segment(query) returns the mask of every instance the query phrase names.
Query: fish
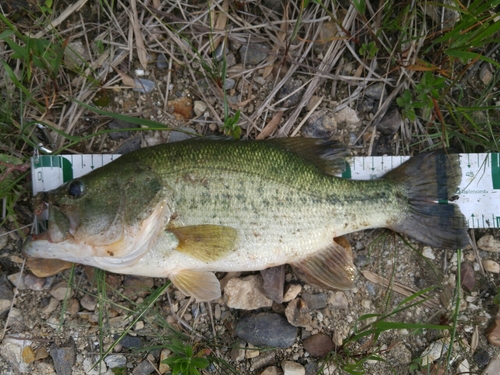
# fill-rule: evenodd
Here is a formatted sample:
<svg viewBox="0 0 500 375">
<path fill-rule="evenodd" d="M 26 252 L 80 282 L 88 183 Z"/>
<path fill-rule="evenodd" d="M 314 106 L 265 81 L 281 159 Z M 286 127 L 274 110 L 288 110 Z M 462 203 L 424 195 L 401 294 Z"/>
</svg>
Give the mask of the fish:
<svg viewBox="0 0 500 375">
<path fill-rule="evenodd" d="M 221 297 L 221 288 L 215 272 L 256 271 L 289 263 L 304 281 L 327 288 L 344 290 L 352 287 L 358 274 L 351 255 L 342 242 L 335 239 L 352 232 L 375 228 L 387 228 L 434 247 L 456 249 L 465 247 L 469 242 L 464 216 L 454 202 L 461 177 L 459 157 L 442 150 L 420 153 L 378 179 L 365 181 L 345 179 L 336 176 L 345 168 L 348 149 L 337 142 L 298 137 L 266 140 L 193 139 L 145 148 L 124 155 L 108 164 L 36 198 L 48 206 L 48 229 L 29 238 L 22 247 L 27 257 L 58 259 L 97 267 L 114 273 L 167 278 L 183 293 L 200 301 L 209 301 Z"/>
</svg>

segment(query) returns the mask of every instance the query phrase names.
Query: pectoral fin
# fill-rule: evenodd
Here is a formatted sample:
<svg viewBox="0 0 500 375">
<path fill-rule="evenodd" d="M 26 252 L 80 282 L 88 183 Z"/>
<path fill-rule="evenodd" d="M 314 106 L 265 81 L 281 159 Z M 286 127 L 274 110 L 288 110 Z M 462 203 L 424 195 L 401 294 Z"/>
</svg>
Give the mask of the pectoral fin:
<svg viewBox="0 0 500 375">
<path fill-rule="evenodd" d="M 189 226 L 167 229 L 175 235 L 179 242 L 176 250 L 183 253 L 205 262 L 209 262 L 217 260 L 235 250 L 238 236 L 237 230 L 231 227 L 214 225 L 199 225 L 195 226 Z"/>
<path fill-rule="evenodd" d="M 184 270 L 170 276 L 170 279 L 177 288 L 186 295 L 194 297 L 199 302 L 209 301 L 217 299 L 221 296 L 221 290 L 219 281 L 213 272 Z"/>
<path fill-rule="evenodd" d="M 334 241 L 332 244 L 314 255 L 291 265 L 296 273 L 303 281 L 326 288 L 343 290 L 352 288 L 357 275 L 357 269 L 353 263 L 352 252 Z M 346 245 L 343 239 L 336 239 Z"/>
</svg>

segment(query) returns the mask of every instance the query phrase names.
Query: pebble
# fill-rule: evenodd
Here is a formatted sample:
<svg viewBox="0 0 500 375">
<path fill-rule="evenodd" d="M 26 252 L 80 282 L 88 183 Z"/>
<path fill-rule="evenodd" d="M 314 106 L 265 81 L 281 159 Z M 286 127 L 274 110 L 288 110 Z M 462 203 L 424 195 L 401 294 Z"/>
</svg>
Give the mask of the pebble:
<svg viewBox="0 0 500 375">
<path fill-rule="evenodd" d="M 274 364 L 276 360 L 276 356 L 274 352 L 275 351 L 266 351 L 262 353 L 262 354 L 255 358 L 251 360 L 251 369 L 254 370 L 260 369 L 260 368 Z"/>
<path fill-rule="evenodd" d="M 312 362 L 308 362 L 305 366 L 305 371 L 306 375 L 317 375 L 318 371 L 318 363 L 314 361 L 310 361 Z"/>
<path fill-rule="evenodd" d="M 493 77 L 493 75 L 491 71 L 488 63 L 484 62 L 483 63 L 479 72 L 479 77 L 481 81 L 482 81 L 484 85 L 488 85 L 491 81 Z"/>
<path fill-rule="evenodd" d="M 267 367 L 260 375 L 280 375 L 281 373 L 279 368 L 275 366 L 269 366 L 271 367 Z"/>
<path fill-rule="evenodd" d="M 387 95 L 387 91 L 384 83 L 382 82 L 378 82 L 369 86 L 368 86 L 364 92 L 365 96 L 372 99 L 377 100 L 384 99 Z"/>
<path fill-rule="evenodd" d="M 226 78 L 224 81 L 224 89 L 229 90 L 230 90 L 235 87 L 236 82 L 235 80 L 230 78 Z"/>
<path fill-rule="evenodd" d="M 4 313 L 8 312 L 12 303 L 12 301 L 8 299 L 0 299 L 0 318 Z"/>
<path fill-rule="evenodd" d="M 72 70 L 76 69 L 84 63 L 90 60 L 90 57 L 88 51 L 85 47 L 81 41 L 75 41 L 68 44 L 67 48 L 64 49 L 64 60 L 65 64 L 68 69 Z"/>
<path fill-rule="evenodd" d="M 208 107 L 206 103 L 203 101 L 197 100 L 195 101 L 194 102 L 194 107 L 193 109 L 196 116 L 203 116 Z"/>
<path fill-rule="evenodd" d="M 304 300 L 300 298 L 296 298 L 290 302 L 285 310 L 285 315 L 287 319 L 290 324 L 296 327 L 309 327 L 312 325 L 312 321 L 309 308 Z"/>
<path fill-rule="evenodd" d="M 489 234 L 486 234 L 478 240 L 477 245 L 480 249 L 491 252 L 500 252 L 500 241 L 496 239 L 493 235 Z"/>
<path fill-rule="evenodd" d="M 116 149 L 114 151 L 115 154 L 124 154 L 137 150 L 141 148 L 141 138 L 140 136 L 136 136 L 125 141 Z"/>
<path fill-rule="evenodd" d="M 83 361 L 83 366 L 86 375 L 101 375 L 106 373 L 107 369 L 105 363 L 101 361 L 96 366 L 96 364 L 92 359 L 87 357 Z"/>
<path fill-rule="evenodd" d="M 164 54 L 159 54 L 157 57 L 155 65 L 156 65 L 157 69 L 162 70 L 163 70 L 167 69 L 169 65 L 167 60 Z"/>
<path fill-rule="evenodd" d="M 486 337 L 489 343 L 496 346 L 500 346 L 500 318 L 498 318 L 489 326 L 486 333 Z"/>
<path fill-rule="evenodd" d="M 89 311 L 94 311 L 96 307 L 96 298 L 93 296 L 89 294 L 85 294 L 80 300 L 80 303 L 83 308 Z"/>
<path fill-rule="evenodd" d="M 497 354 L 497 356 L 489 362 L 488 366 L 487 366 L 482 374 L 483 375 L 496 375 L 500 374 L 500 354 Z"/>
<path fill-rule="evenodd" d="M 172 112 L 178 120 L 190 120 L 193 116 L 193 102 L 190 98 L 186 97 L 182 97 L 171 100 L 167 102 L 169 112 Z"/>
<path fill-rule="evenodd" d="M 483 349 L 480 349 L 473 354 L 473 358 L 476 363 L 479 367 L 484 367 L 488 364 L 490 360 L 490 356 L 488 352 L 487 351 Z"/>
<path fill-rule="evenodd" d="M 77 300 L 78 299 L 72 298 L 68 300 L 66 309 L 65 313 L 72 317 L 75 317 L 79 311 L 80 307 L 79 301 Z"/>
<path fill-rule="evenodd" d="M 424 367 L 429 365 L 433 363 L 439 359 L 442 355 L 446 355 L 449 347 L 449 343 L 450 339 L 448 338 L 443 338 L 432 343 L 425 349 L 421 356 L 421 365 Z M 452 362 L 454 359 L 452 356 Z"/>
<path fill-rule="evenodd" d="M 160 374 L 165 374 L 166 372 L 171 370 L 170 366 L 162 361 L 164 361 L 166 359 L 170 356 L 171 352 L 169 349 L 168 349 L 165 348 L 161 350 L 160 355 L 160 359 L 159 370 Z"/>
<path fill-rule="evenodd" d="M 302 294 L 302 298 L 306 303 L 307 305 L 310 310 L 316 310 L 325 308 L 327 305 L 327 295 L 324 293 L 312 294 L 308 293 L 304 293 Z"/>
<path fill-rule="evenodd" d="M 304 87 L 300 88 L 303 83 L 300 79 L 293 79 L 293 78 L 286 81 L 284 85 L 281 88 L 278 93 L 278 99 L 280 100 L 287 97 L 285 100 L 277 104 L 279 107 L 283 107 L 288 108 L 296 106 L 300 101 L 302 97 L 304 91 Z"/>
<path fill-rule="evenodd" d="M 52 312 L 56 310 L 59 304 L 58 300 L 52 297 L 51 297 L 48 302 L 41 310 L 41 312 L 47 315 L 51 314 Z"/>
<path fill-rule="evenodd" d="M 132 372 L 133 375 L 148 375 L 155 371 L 155 368 L 152 363 L 151 363 L 146 359 L 140 363 L 136 366 Z"/>
<path fill-rule="evenodd" d="M 126 348 L 141 348 L 142 346 L 142 340 L 138 337 L 131 336 L 129 335 L 125 335 L 119 342 L 120 345 Z M 120 336 L 121 335 L 115 335 L 113 340 L 117 340 Z"/>
<path fill-rule="evenodd" d="M 264 313 L 252 314 L 243 317 L 236 325 L 236 335 L 248 342 L 256 346 L 262 346 L 282 348 L 286 348 L 291 346 L 294 344 L 297 334 L 297 329 L 293 326 L 289 324 L 283 316 L 274 313 L 262 312 Z"/>
<path fill-rule="evenodd" d="M 250 343 L 248 343 L 245 353 L 245 357 L 248 359 L 254 358 L 259 356 L 260 352 L 254 348 L 256 347 Z"/>
<path fill-rule="evenodd" d="M 281 1 L 279 0 L 263 0 L 263 5 L 268 8 L 280 14 L 283 12 L 283 5 Z"/>
<path fill-rule="evenodd" d="M 124 355 L 120 354 L 111 354 L 107 356 L 106 356 L 104 360 L 106 364 L 109 368 L 122 368 L 126 366 L 126 358 Z"/>
<path fill-rule="evenodd" d="M 244 360 L 245 358 L 245 342 L 240 340 L 238 341 L 237 341 L 233 348 L 231 350 L 231 359 L 236 362 L 240 362 Z"/>
<path fill-rule="evenodd" d="M 122 120 L 116 119 L 114 119 L 108 123 L 108 128 L 111 130 L 120 130 L 130 128 L 136 128 L 140 125 L 136 125 Z M 108 133 L 110 138 L 114 140 L 127 139 L 133 134 L 129 131 L 118 131 L 116 132 L 112 132 Z"/>
<path fill-rule="evenodd" d="M 305 340 L 303 342 L 304 349 L 308 351 L 311 356 L 321 358 L 325 358 L 335 347 L 331 337 L 323 333 L 319 333 L 311 336 Z"/>
<path fill-rule="evenodd" d="M 260 272 L 263 279 L 263 286 L 266 296 L 275 302 L 279 304 L 283 302 L 284 287 L 285 277 L 285 266 L 277 266 L 262 270 Z"/>
<path fill-rule="evenodd" d="M 72 375 L 72 367 L 76 360 L 76 349 L 74 341 L 71 339 L 64 346 L 60 346 L 52 345 L 50 351 L 50 356 L 52 357 L 55 369 L 58 375 Z"/>
<path fill-rule="evenodd" d="M 68 282 L 66 281 L 62 281 L 53 286 L 53 287 L 50 292 L 50 293 L 56 300 L 61 301 L 65 299 L 66 298 L 71 298 L 73 295 L 73 290 L 68 286 Z"/>
<path fill-rule="evenodd" d="M 182 127 L 175 128 L 183 131 L 176 131 L 174 130 L 169 133 L 168 143 L 178 142 L 181 141 L 189 139 L 196 135 L 196 133 L 192 128 Z"/>
<path fill-rule="evenodd" d="M 30 273 L 24 275 L 24 279 L 23 279 L 25 287 L 30 290 L 36 291 L 40 291 L 46 288 L 46 279 L 38 277 L 32 274 L 28 274 Z"/>
<path fill-rule="evenodd" d="M 241 61 L 248 65 L 256 65 L 268 57 L 268 47 L 263 44 L 245 44 L 239 49 L 239 53 Z"/>
<path fill-rule="evenodd" d="M 8 236 L 6 235 L 7 231 L 4 227 L 0 227 L 0 250 L 1 250 L 7 246 L 8 240 Z"/>
<path fill-rule="evenodd" d="M 12 284 L 8 281 L 6 273 L 1 273 L 0 276 L 0 299 L 11 300 L 13 299 L 14 295 L 12 288 Z"/>
<path fill-rule="evenodd" d="M 348 301 L 346 296 L 344 292 L 342 292 L 338 291 L 333 294 L 330 294 L 328 298 L 328 304 L 330 308 L 330 309 L 335 310 L 347 309 L 348 307 Z"/>
<path fill-rule="evenodd" d="M 397 132 L 401 125 L 403 121 L 400 113 L 397 108 L 393 108 L 388 110 L 383 117 L 376 127 L 378 131 L 380 131 L 382 135 L 387 136 L 392 136 Z"/>
<path fill-rule="evenodd" d="M 471 262 L 463 262 L 460 269 L 461 271 L 461 280 L 462 286 L 464 290 L 470 293 L 475 289 L 476 281 L 474 268 Z"/>
<path fill-rule="evenodd" d="M 221 316 L 221 308 L 219 304 L 216 304 L 214 310 L 214 317 L 216 320 L 220 320 Z"/>
<path fill-rule="evenodd" d="M 16 374 L 23 373 L 33 373 L 30 368 L 31 366 L 24 361 L 22 356 L 23 348 L 26 346 L 31 345 L 31 342 L 27 340 L 18 340 L 16 336 L 11 337 L 7 336 L 2 341 L 0 344 L 0 356 L 11 365 Z"/>
<path fill-rule="evenodd" d="M 7 276 L 8 281 L 18 289 L 21 290 L 27 289 L 26 288 L 24 281 L 24 275 L 23 275 L 19 272 L 12 274 Z"/>
<path fill-rule="evenodd" d="M 288 302 L 296 298 L 298 295 L 302 290 L 302 286 L 299 284 L 290 284 L 286 287 L 282 302 Z"/>
<path fill-rule="evenodd" d="M 492 260 L 491 260 L 486 259 L 482 261 L 482 264 L 485 270 L 486 271 L 492 273 L 496 273 L 496 274 L 500 273 L 500 264 Z"/>
<path fill-rule="evenodd" d="M 154 279 L 149 277 L 145 277 L 126 275 L 123 281 L 123 287 L 124 289 L 123 294 L 127 297 L 133 300 L 139 298 L 143 298 L 150 294 L 152 289 L 154 286 Z"/>
<path fill-rule="evenodd" d="M 289 361 L 284 361 L 280 364 L 284 372 L 284 375 L 305 375 L 305 368 L 301 365 L 295 362 Z"/>
<path fill-rule="evenodd" d="M 272 300 L 265 295 L 263 284 L 263 278 L 259 275 L 252 275 L 242 278 L 236 278 L 229 280 L 224 290 L 224 301 L 229 308 L 249 310 L 253 310 L 264 307 L 271 307 L 273 302 Z"/>
<path fill-rule="evenodd" d="M 134 80 L 136 87 L 132 89 L 134 90 L 132 91 L 143 93 L 148 93 L 152 92 L 155 87 L 155 82 L 147 79 L 139 78 L 135 78 Z"/>
<path fill-rule="evenodd" d="M 434 254 L 432 248 L 428 246 L 426 246 L 423 248 L 422 255 L 425 257 L 432 260 L 436 259 Z"/>
<path fill-rule="evenodd" d="M 337 129 L 337 122 L 334 116 L 327 110 L 323 109 L 315 112 L 308 118 L 305 125 L 302 129 L 302 136 L 309 138 L 314 138 L 329 139 L 336 133 Z"/>
<path fill-rule="evenodd" d="M 361 121 L 358 116 L 356 111 L 353 109 L 349 107 L 345 107 L 339 111 L 334 113 L 333 115 L 337 123 L 338 128 L 340 126 L 344 127 L 350 125 L 357 125 L 361 123 Z"/>
</svg>

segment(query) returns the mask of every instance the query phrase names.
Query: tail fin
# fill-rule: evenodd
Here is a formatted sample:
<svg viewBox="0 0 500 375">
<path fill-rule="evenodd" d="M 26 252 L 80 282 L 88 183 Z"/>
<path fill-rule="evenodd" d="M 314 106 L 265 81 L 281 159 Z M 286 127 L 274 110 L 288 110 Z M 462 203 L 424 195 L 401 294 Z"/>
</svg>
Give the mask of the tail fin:
<svg viewBox="0 0 500 375">
<path fill-rule="evenodd" d="M 457 249 L 463 248 L 470 243 L 465 219 L 458 206 L 449 202 L 457 199 L 456 192 L 461 180 L 461 171 L 458 154 L 448 154 L 442 150 L 417 155 L 397 168 L 387 173 L 383 178 L 393 181 L 403 187 L 410 206 L 409 212 L 396 224 L 390 228 L 396 231 L 404 233 L 422 242 L 434 247 Z"/>
</svg>

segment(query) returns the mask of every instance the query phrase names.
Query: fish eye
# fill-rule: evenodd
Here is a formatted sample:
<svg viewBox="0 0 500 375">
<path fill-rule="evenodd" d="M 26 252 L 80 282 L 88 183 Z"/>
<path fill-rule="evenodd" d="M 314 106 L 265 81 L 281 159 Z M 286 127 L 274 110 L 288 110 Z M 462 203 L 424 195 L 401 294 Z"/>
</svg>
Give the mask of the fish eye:
<svg viewBox="0 0 500 375">
<path fill-rule="evenodd" d="M 67 191 L 69 195 L 70 196 L 74 198 L 78 198 L 82 196 L 84 192 L 84 183 L 80 180 L 74 180 L 70 182 L 70 183 Z"/>
</svg>

